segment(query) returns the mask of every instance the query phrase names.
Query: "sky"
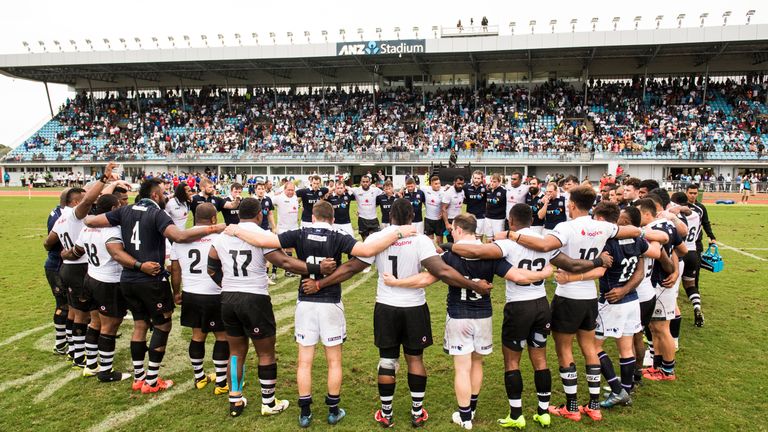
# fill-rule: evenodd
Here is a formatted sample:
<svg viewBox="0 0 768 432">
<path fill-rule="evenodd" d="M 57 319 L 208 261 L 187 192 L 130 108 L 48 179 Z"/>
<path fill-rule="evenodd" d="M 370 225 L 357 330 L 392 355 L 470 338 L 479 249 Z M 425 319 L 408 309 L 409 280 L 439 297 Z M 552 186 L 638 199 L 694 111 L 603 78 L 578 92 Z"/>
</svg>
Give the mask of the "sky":
<svg viewBox="0 0 768 432">
<path fill-rule="evenodd" d="M 578 19 L 576 31 L 590 31 L 592 17 L 599 18 L 597 30 L 611 30 L 613 17 L 620 17 L 618 29 L 634 29 L 634 17 L 642 16 L 639 28 L 655 28 L 655 16 L 664 15 L 661 27 L 677 27 L 677 15 L 684 13 L 683 26 L 698 26 L 701 13 L 709 13 L 704 25 L 721 25 L 723 11 L 733 11 L 728 23 L 745 24 L 747 10 L 756 9 L 752 23 L 768 23 L 768 9 L 761 13 L 759 1 L 750 0 L 710 1 L 675 1 L 647 0 L 640 3 L 617 1 L 511 1 L 489 0 L 459 1 L 416 1 L 390 0 L 379 2 L 309 0 L 268 2 L 264 1 L 200 0 L 134 0 L 117 7 L 106 6 L 116 3 L 90 0 L 77 0 L 73 2 L 29 0 L 5 3 L 0 18 L 0 54 L 27 52 L 21 41 L 27 41 L 35 52 L 42 51 L 37 41 L 43 41 L 48 50 L 58 51 L 52 41 L 59 40 L 65 50 L 73 50 L 68 40 L 75 40 L 80 50 L 89 50 L 84 40 L 90 38 L 95 50 L 108 49 L 102 39 L 110 39 L 112 49 L 124 49 L 118 38 L 128 39 L 128 49 L 138 49 L 132 39 L 140 37 L 144 50 L 154 46 L 151 37 L 156 35 L 161 47 L 171 47 L 168 36 L 172 36 L 177 46 L 185 46 L 182 35 L 189 35 L 193 46 L 204 46 L 199 35 L 207 35 L 209 45 L 221 44 L 216 35 L 223 34 L 227 44 L 236 44 L 234 33 L 241 33 L 243 44 L 254 44 L 251 33 L 258 32 L 260 44 L 271 43 L 268 33 L 274 31 L 278 43 L 288 43 L 287 32 L 294 32 L 294 42 L 305 41 L 304 31 L 309 31 L 312 42 L 322 42 L 321 30 L 328 30 L 329 41 L 340 40 L 339 29 L 346 29 L 348 39 L 357 37 L 357 28 L 363 28 L 366 39 L 376 37 L 375 28 L 382 27 L 382 39 L 395 38 L 394 27 L 401 27 L 401 38 L 413 37 L 413 26 L 420 27 L 419 37 L 432 38 L 431 26 L 454 27 L 460 18 L 466 27 L 472 17 L 477 25 L 484 14 L 492 25 L 500 25 L 500 34 L 509 34 L 508 22 L 517 21 L 517 33 L 531 20 L 537 20 L 536 32 L 551 32 L 550 20 L 557 20 L 555 32 L 570 32 L 572 18 Z M 15 146 L 51 117 L 43 84 L 0 75 L 0 144 Z M 54 111 L 72 94 L 65 85 L 49 85 Z"/>
</svg>

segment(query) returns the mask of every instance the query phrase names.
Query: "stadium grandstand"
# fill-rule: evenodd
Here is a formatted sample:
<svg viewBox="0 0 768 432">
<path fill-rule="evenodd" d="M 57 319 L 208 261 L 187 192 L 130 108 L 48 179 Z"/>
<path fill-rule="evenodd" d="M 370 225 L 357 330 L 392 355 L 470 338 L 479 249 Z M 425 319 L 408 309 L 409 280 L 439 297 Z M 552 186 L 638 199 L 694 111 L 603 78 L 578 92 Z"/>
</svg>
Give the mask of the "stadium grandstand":
<svg viewBox="0 0 768 432">
<path fill-rule="evenodd" d="M 694 173 L 727 179 L 749 172 L 765 175 L 765 143 L 768 139 L 768 84 L 765 73 L 768 62 L 768 24 L 685 28 L 579 32 L 543 34 L 500 34 L 498 27 L 434 28 L 429 39 L 377 40 L 310 43 L 266 44 L 107 51 L 29 53 L 0 55 L 0 74 L 41 82 L 68 84 L 76 95 L 36 131 L 18 143 L 0 164 L 14 186 L 44 173 L 50 178 L 94 173 L 107 160 L 118 160 L 132 179 L 147 173 L 225 172 L 270 178 L 346 172 L 357 178 L 374 167 L 393 177 L 425 172 L 438 163 L 448 163 L 450 159 L 482 169 L 542 176 L 568 165 L 582 177 L 596 179 L 620 165 L 641 178 L 673 178 Z"/>
</svg>

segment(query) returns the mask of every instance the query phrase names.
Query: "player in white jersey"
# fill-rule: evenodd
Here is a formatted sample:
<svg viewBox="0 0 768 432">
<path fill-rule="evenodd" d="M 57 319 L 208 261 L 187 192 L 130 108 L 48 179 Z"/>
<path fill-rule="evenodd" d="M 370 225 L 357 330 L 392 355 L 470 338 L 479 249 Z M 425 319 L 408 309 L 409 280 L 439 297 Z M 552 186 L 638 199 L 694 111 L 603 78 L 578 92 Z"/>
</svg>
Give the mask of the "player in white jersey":
<svg viewBox="0 0 768 432">
<path fill-rule="evenodd" d="M 422 186 L 421 189 L 425 196 L 425 201 L 424 203 L 426 208 L 424 220 L 424 234 L 430 238 L 435 240 L 437 244 L 442 243 L 443 234 L 445 230 L 442 215 L 442 204 L 444 192 L 441 187 L 440 177 L 436 176 L 431 176 L 429 186 Z"/>
<path fill-rule="evenodd" d="M 120 291 L 119 283 L 122 272 L 122 266 L 112 258 L 109 248 L 114 244 L 122 248 L 122 236 L 118 227 L 98 228 L 89 228 L 84 226 L 75 244 L 75 248 L 65 251 L 64 255 L 86 256 L 88 261 L 88 270 L 84 282 L 84 290 L 90 293 L 99 316 L 99 332 L 86 331 L 85 347 L 86 363 L 83 373 L 84 377 L 97 376 L 100 382 L 121 381 L 130 378 L 130 374 L 117 372 L 113 368 L 116 334 L 126 312 L 126 303 Z M 102 214 L 120 207 L 120 202 L 117 196 L 109 194 L 100 196 L 94 207 L 95 214 Z"/>
<path fill-rule="evenodd" d="M 549 403 L 551 392 L 551 376 L 546 363 L 546 340 L 550 330 L 551 313 L 543 283 L 525 284 L 507 282 L 507 303 L 505 307 L 502 335 L 503 349 L 505 361 L 505 385 L 510 405 L 510 414 L 505 418 L 498 421 L 504 427 L 524 427 L 525 421 L 521 408 L 522 379 L 520 374 L 519 363 L 523 349 L 527 346 L 535 372 L 534 376 L 539 402 L 534 421 L 545 426 L 550 424 Z M 587 271 L 603 264 L 601 260 L 592 260 L 574 259 L 558 250 L 542 252 L 523 246 L 517 235 L 518 243 L 503 239 L 497 239 L 496 243 L 470 248 L 454 245 L 452 251 L 469 258 L 494 259 L 504 257 L 514 268 L 530 270 L 542 270 L 550 262 L 560 268 L 577 273 Z M 542 242 L 545 238 L 530 228 L 533 216 L 531 207 L 526 204 L 515 204 L 510 213 L 509 223 L 513 230 L 507 235 L 515 239 L 514 233 L 525 236 L 522 241 L 526 242 L 529 236 L 536 242 Z"/>
<path fill-rule="evenodd" d="M 221 302 L 222 319 L 230 349 L 229 386 L 230 416 L 239 416 L 248 403 L 241 393 L 244 379 L 243 370 L 250 338 L 258 355 L 258 376 L 261 386 L 262 400 L 261 415 L 272 415 L 284 411 L 289 405 L 288 401 L 275 399 L 275 385 L 277 377 L 277 366 L 275 353 L 276 323 L 268 290 L 267 261 L 295 273 L 307 274 L 307 264 L 284 254 L 278 249 L 264 249 L 255 247 L 237 238 L 229 236 L 219 236 L 210 249 L 208 257 L 209 275 L 222 287 Z M 239 229 L 257 232 L 265 232 L 260 226 L 262 214 L 259 202 L 253 198 L 242 199 L 239 209 L 240 222 Z"/>
<path fill-rule="evenodd" d="M 600 389 L 600 367 L 595 346 L 595 330 L 597 314 L 597 297 L 594 281 L 575 281 L 564 284 L 558 284 L 552 304 L 552 330 L 556 345 L 560 367 L 560 374 L 566 395 L 567 404 L 557 408 L 550 406 L 550 413 L 577 421 L 581 419 L 581 412 L 587 413 L 594 421 L 602 418 L 599 405 Z M 552 232 L 541 239 L 518 234 L 511 235 L 511 239 L 527 247 L 544 252 L 557 249 L 569 256 L 586 260 L 595 260 L 596 267 L 603 265 L 603 259 L 599 256 L 608 238 L 633 238 L 641 235 L 640 229 L 633 227 L 618 227 L 614 224 L 594 220 L 588 215 L 595 198 L 595 191 L 589 187 L 577 187 L 570 190 L 569 209 L 572 220 L 558 224 Z M 572 352 L 573 337 L 577 337 L 581 349 L 586 361 L 586 372 L 590 395 L 590 404 L 579 408 L 577 400 L 577 374 Z"/>
<path fill-rule="evenodd" d="M 448 291 L 447 302 L 447 313 L 444 340 L 444 351 L 453 356 L 455 372 L 454 387 L 458 404 L 458 410 L 452 414 L 452 421 L 465 429 L 471 429 L 482 384 L 483 368 L 483 357 L 491 353 L 493 349 L 492 305 L 490 295 L 481 296 L 463 289 L 459 289 L 451 286 Z M 505 260 L 498 254 L 495 259 L 484 259 L 464 258 L 449 250 L 442 255 L 442 259 L 469 279 L 478 278 L 492 283 L 494 275 L 505 277 L 508 283 L 543 286 L 543 281 L 552 274 L 552 268 L 543 260 L 539 271 L 532 271 L 524 267 L 520 268 Z M 452 247 L 467 249 L 470 253 L 486 246 L 495 252 L 499 249 L 496 245 L 484 245 L 474 236 L 478 226 L 474 215 L 464 213 L 454 217 L 454 235 L 457 241 Z M 384 280 L 390 286 L 417 288 L 427 286 L 438 281 L 437 277 L 427 272 L 423 272 L 400 281 L 385 273 Z M 548 312 L 548 305 L 545 298 L 544 303 Z"/>
<path fill-rule="evenodd" d="M 363 240 L 373 233 L 380 230 L 376 209 L 376 197 L 382 194 L 383 191 L 371 183 L 371 178 L 366 175 L 361 178 L 359 187 L 352 188 L 351 192 L 357 202 L 358 218 L 358 230 Z"/>
<path fill-rule="evenodd" d="M 189 243 L 174 243 L 170 251 L 171 267 L 171 284 L 174 294 L 175 303 L 181 305 L 180 325 L 193 329 L 188 350 L 193 370 L 195 388 L 202 389 L 215 380 L 214 394 L 219 395 L 228 393 L 227 380 L 227 364 L 229 357 L 229 349 L 221 317 L 221 288 L 211 279 L 206 270 L 207 259 L 210 249 L 218 234 L 211 234 Z M 202 203 L 196 208 L 195 219 L 195 226 L 206 226 L 217 225 L 217 210 L 211 203 Z M 215 339 L 212 356 L 215 374 L 207 375 L 204 370 L 205 346 L 207 336 L 210 331 L 214 333 Z"/>
<path fill-rule="evenodd" d="M 288 231 L 298 229 L 299 225 L 298 221 L 299 215 L 299 200 L 295 193 L 295 186 L 292 182 L 287 181 L 282 188 L 281 193 L 275 195 L 272 200 L 273 204 L 277 211 L 277 233 L 278 235 Z M 283 249 L 288 256 L 293 256 L 293 249 Z M 285 271 L 285 277 L 293 277 L 292 273 Z"/>
<path fill-rule="evenodd" d="M 171 218 L 176 226 L 180 229 L 185 229 L 192 200 L 194 193 L 186 183 L 179 183 L 172 198 L 168 199 L 164 210 Z M 170 246 L 168 244 L 166 249 L 170 250 Z"/>
<path fill-rule="evenodd" d="M 442 210 L 442 220 L 448 234 L 448 240 L 450 243 L 453 239 L 451 232 L 453 228 L 452 225 L 453 219 L 462 213 L 462 207 L 465 199 L 464 184 L 464 177 L 459 175 L 455 177 L 453 186 L 448 187 L 444 192 L 441 204 Z"/>
<path fill-rule="evenodd" d="M 69 306 L 68 318 L 73 319 L 72 330 L 72 341 L 70 355 L 76 367 L 85 367 L 85 343 L 86 337 L 91 341 L 98 341 L 99 327 L 99 315 L 93 306 L 91 294 L 85 290 L 84 281 L 87 271 L 87 256 L 75 254 L 64 260 L 60 272 L 62 280 L 67 291 Z M 105 187 L 113 177 L 112 171 L 118 166 L 111 161 L 107 166 L 101 179 L 89 185 L 87 193 L 84 189 L 74 188 L 67 193 L 67 207 L 62 210 L 62 214 L 57 221 L 43 246 L 49 251 L 58 241 L 64 250 L 73 249 L 84 225 L 84 219 L 88 214 L 102 191 L 109 194 L 117 184 L 111 184 Z"/>
<path fill-rule="evenodd" d="M 330 285 L 341 283 L 375 262 L 379 273 L 374 314 L 374 340 L 380 355 L 378 375 L 378 385 L 382 408 L 375 413 L 375 420 L 386 427 L 392 426 L 392 400 L 394 395 L 396 370 L 399 366 L 400 348 L 402 344 L 408 367 L 408 381 L 412 400 L 411 421 L 413 426 L 421 426 L 428 419 L 428 414 L 422 407 L 426 385 L 426 372 L 423 361 L 423 350 L 432 344 L 431 322 L 424 289 L 414 289 L 391 287 L 384 282 L 383 273 L 389 273 L 397 277 L 407 278 L 420 272 L 422 266 L 451 286 L 470 289 L 481 294 L 487 294 L 491 285 L 486 282 L 466 279 L 454 269 L 442 261 L 429 238 L 423 235 L 401 239 L 375 257 L 362 259 L 351 259 L 341 266 L 331 275 L 318 281 L 308 279 L 303 282 L 304 290 L 314 291 Z M 367 238 L 367 243 L 411 223 L 414 213 L 412 203 L 406 199 L 396 199 L 392 206 L 390 214 L 391 226 Z"/>
<path fill-rule="evenodd" d="M 529 191 L 529 186 L 522 183 L 522 173 L 516 171 L 511 174 L 511 183 L 506 189 L 506 214 L 509 215 L 512 207 L 516 204 L 521 203 L 525 203 L 526 197 Z"/>
<path fill-rule="evenodd" d="M 701 312 L 701 303 L 700 294 L 695 290 L 696 286 L 696 281 L 700 267 L 699 255 L 697 251 L 696 241 L 701 234 L 702 228 L 701 217 L 698 212 L 693 211 L 687 215 L 680 214 L 680 219 L 684 221 L 688 229 L 688 233 L 684 239 L 684 243 L 688 251 L 683 260 L 682 284 L 687 294 L 690 293 L 689 298 L 694 308 L 694 322 L 697 327 L 703 326 L 703 316 Z M 686 208 L 690 207 L 687 195 L 683 192 L 677 192 L 671 195 L 672 203 Z"/>
</svg>

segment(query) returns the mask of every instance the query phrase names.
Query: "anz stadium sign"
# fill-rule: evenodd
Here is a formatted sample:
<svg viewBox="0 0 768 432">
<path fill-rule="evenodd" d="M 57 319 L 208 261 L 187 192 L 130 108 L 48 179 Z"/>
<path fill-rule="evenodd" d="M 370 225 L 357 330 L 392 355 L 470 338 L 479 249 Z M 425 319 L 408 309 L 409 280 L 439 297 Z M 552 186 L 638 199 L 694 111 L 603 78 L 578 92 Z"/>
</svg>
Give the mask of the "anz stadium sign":
<svg viewBox="0 0 768 432">
<path fill-rule="evenodd" d="M 424 53 L 426 45 L 424 39 L 414 39 L 410 40 L 402 40 L 347 42 L 343 42 L 337 43 L 337 56 L 360 55 L 392 55 L 417 53 Z"/>
</svg>

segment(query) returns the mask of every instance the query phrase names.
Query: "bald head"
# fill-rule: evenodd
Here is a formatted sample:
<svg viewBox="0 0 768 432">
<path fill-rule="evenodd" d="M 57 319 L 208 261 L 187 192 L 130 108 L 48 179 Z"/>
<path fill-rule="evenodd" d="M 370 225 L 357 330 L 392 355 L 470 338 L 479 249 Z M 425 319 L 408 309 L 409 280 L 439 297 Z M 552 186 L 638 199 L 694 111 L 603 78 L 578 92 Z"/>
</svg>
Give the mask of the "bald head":
<svg viewBox="0 0 768 432">
<path fill-rule="evenodd" d="M 210 203 L 201 203 L 196 207 L 195 212 L 195 225 L 212 225 L 216 223 L 217 211 L 214 205 Z"/>
</svg>

